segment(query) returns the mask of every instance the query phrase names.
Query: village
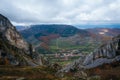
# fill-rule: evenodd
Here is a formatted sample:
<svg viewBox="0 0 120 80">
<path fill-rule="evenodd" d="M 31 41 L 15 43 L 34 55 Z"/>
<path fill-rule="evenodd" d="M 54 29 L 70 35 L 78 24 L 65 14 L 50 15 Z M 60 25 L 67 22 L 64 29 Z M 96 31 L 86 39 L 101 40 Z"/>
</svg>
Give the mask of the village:
<svg viewBox="0 0 120 80">
<path fill-rule="evenodd" d="M 64 60 L 69 60 L 69 58 L 77 56 L 82 56 L 82 54 L 80 54 L 80 51 L 76 49 L 75 50 L 67 49 L 63 49 L 59 50 L 56 54 L 55 52 L 55 57 L 58 58 L 62 58 Z"/>
<path fill-rule="evenodd" d="M 78 59 L 83 56 L 86 56 L 82 54 L 80 50 L 76 49 L 59 49 L 56 53 L 52 54 L 45 54 L 45 55 L 49 61 L 50 60 L 52 63 L 56 63 L 64 66 L 72 62 L 77 59 Z"/>
</svg>

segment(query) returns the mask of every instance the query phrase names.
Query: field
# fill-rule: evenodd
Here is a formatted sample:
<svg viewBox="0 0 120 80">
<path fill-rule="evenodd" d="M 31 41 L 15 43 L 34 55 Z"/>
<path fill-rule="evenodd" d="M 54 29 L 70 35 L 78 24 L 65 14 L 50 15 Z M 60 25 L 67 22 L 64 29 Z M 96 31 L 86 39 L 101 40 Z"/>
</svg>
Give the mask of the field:
<svg viewBox="0 0 120 80">
<path fill-rule="evenodd" d="M 79 56 L 81 55 L 72 56 L 66 57 L 68 58 L 62 57 L 56 57 L 55 54 L 46 54 L 44 55 L 49 61 L 50 62 L 53 64 L 56 63 L 60 65 L 61 66 L 65 66 L 69 64 L 75 60 L 76 60 L 81 57 Z"/>
<path fill-rule="evenodd" d="M 81 43 L 78 43 L 76 41 L 75 42 L 70 40 L 70 41 L 65 39 L 61 39 L 62 38 L 55 39 L 51 41 L 49 46 L 50 46 L 50 48 L 53 52 L 56 52 L 58 49 L 77 49 L 81 51 L 81 53 L 89 53 L 91 52 L 97 47 L 101 44 L 97 42 L 87 42 L 87 41 L 83 42 L 85 40 L 81 41 Z M 80 42 L 80 41 L 79 42 Z"/>
<path fill-rule="evenodd" d="M 11 66 L 8 65 L 4 66 L 0 66 L 0 80 L 56 80 L 54 79 L 59 80 L 59 79 L 54 76 L 55 71 L 54 70 L 44 66 L 36 67 L 29 67 L 25 66 L 23 67 L 15 66 Z"/>
</svg>

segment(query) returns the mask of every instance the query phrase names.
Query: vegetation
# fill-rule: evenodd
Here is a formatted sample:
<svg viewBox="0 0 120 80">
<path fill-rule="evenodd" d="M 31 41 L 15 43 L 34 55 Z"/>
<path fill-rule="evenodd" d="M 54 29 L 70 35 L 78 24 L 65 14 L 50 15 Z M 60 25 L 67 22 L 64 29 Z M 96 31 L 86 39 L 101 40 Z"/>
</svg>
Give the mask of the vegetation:
<svg viewBox="0 0 120 80">
<path fill-rule="evenodd" d="M 75 44 L 70 41 L 59 39 L 55 39 L 51 41 L 49 47 L 50 45 L 50 49 L 54 52 L 55 52 L 59 49 L 77 49 L 81 51 L 81 53 L 89 53 L 93 51 L 99 44 L 100 46 L 100 43 L 94 43 L 96 42 L 92 43 L 87 42 L 79 44 Z"/>
<path fill-rule="evenodd" d="M 95 79 L 95 80 L 120 80 L 120 62 L 114 62 L 110 64 L 104 64 L 104 65 L 92 69 L 86 70 L 87 74 L 88 74 L 88 76 L 95 76 L 95 75 L 98 75 L 100 77 L 100 79 Z M 91 80 L 94 80 L 94 79 L 92 79 L 93 77 L 91 77 Z M 95 77 L 94 78 L 95 78 Z"/>
<path fill-rule="evenodd" d="M 69 75 L 71 74 L 66 75 L 63 77 L 58 77 L 58 74 L 56 77 L 55 75 L 57 71 L 53 68 L 44 66 L 33 67 L 23 66 L 25 67 L 16 66 L 12 66 L 8 65 L 4 66 L 0 65 L 0 80 L 76 80 L 75 77 L 71 76 Z"/>
<path fill-rule="evenodd" d="M 25 80 L 61 80 L 59 78 L 55 77 L 54 73 L 56 72 L 51 68 L 45 67 L 46 66 L 36 67 L 26 67 L 28 66 L 24 67 L 26 66 L 22 67 L 16 66 L 12 66 L 6 65 L 8 66 L 0 66 L 0 80 L 10 80 L 23 78 Z"/>
</svg>

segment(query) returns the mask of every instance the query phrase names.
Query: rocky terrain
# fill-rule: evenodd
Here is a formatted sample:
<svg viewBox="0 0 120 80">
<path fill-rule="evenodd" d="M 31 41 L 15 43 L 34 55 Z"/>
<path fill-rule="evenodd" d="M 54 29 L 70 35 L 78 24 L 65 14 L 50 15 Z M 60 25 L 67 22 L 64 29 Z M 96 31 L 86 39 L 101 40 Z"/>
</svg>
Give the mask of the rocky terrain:
<svg viewBox="0 0 120 80">
<path fill-rule="evenodd" d="M 46 80 L 119 80 L 120 78 L 120 35 L 117 36 L 113 38 L 109 39 L 99 47 L 97 48 L 92 52 L 86 56 L 82 55 L 79 59 L 74 61 L 73 63 L 69 64 L 61 69 L 61 67 L 60 65 L 56 63 L 54 64 L 48 65 L 48 62 L 44 60 L 42 56 L 36 52 L 36 51 L 31 44 L 25 41 L 16 29 L 7 18 L 0 14 L 0 73 L 1 71 L 0 78 L 2 80 Z M 88 42 L 94 42 L 94 40 L 90 39 L 90 35 L 85 33 L 85 35 L 73 35 L 73 33 L 72 32 L 69 36 L 65 30 L 64 38 L 64 39 L 62 37 L 62 41 L 63 39 L 70 41 L 76 38 L 76 40 L 80 41 L 83 37 L 84 36 L 86 36 L 83 41 L 82 43 L 84 44 L 85 43 L 84 41 L 85 39 L 86 38 L 86 42 L 88 39 Z M 50 39 L 56 38 L 55 34 L 54 36 L 49 35 Z M 40 39 L 40 40 L 47 41 L 45 36 L 45 38 Z M 35 37 L 38 38 L 39 38 L 40 35 L 39 34 Z M 69 38 L 68 40 L 65 36 L 66 34 L 68 38 Z M 64 34 L 60 35 L 56 37 L 62 36 Z M 80 37 L 81 39 L 79 40 L 78 38 Z M 46 64 L 47 64 L 47 66 L 43 65 Z M 71 30 L 73 29 L 72 27 Z M 81 43 L 76 43 L 79 44 Z M 72 34 L 72 38 L 71 36 Z"/>
<path fill-rule="evenodd" d="M 2 65 L 6 64 L 17 65 L 24 65 L 35 66 L 44 64 L 42 62 L 42 56 L 41 58 L 40 54 L 36 53 L 36 52 L 32 46 L 32 45 L 26 42 L 19 33 L 16 29 L 7 18 L 0 14 L 0 64 Z"/>
<path fill-rule="evenodd" d="M 93 76 L 98 75 L 98 76 L 102 78 L 103 79 L 96 79 L 99 80 L 108 80 L 112 79 L 115 80 L 119 80 L 120 78 L 118 75 L 120 75 L 120 73 L 116 74 L 117 69 L 119 72 L 120 62 L 120 35 L 117 35 L 119 36 L 113 38 L 113 39 L 109 41 L 105 44 L 101 45 L 100 47 L 96 49 L 91 53 L 85 57 L 84 56 L 79 58 L 79 59 L 70 64 L 64 68 L 58 71 L 59 75 L 61 72 L 63 76 L 63 73 L 67 73 L 68 74 L 70 72 L 74 73 L 75 76 L 76 74 L 77 73 L 78 73 L 77 75 L 82 76 L 82 78 L 86 78 L 87 80 L 88 76 L 86 75 Z M 104 75 L 104 70 L 106 73 L 106 75 Z M 114 77 L 109 77 L 112 75 Z M 114 72 L 112 73 L 109 72 Z"/>
<path fill-rule="evenodd" d="M 87 69 L 92 68 L 99 66 L 103 64 L 110 63 L 118 61 L 120 61 L 120 35 L 112 39 L 112 41 L 108 41 L 107 43 L 102 45 L 97 49 L 92 52 L 92 53 L 87 56 L 83 64 L 85 67 L 85 68 L 89 68 Z"/>
</svg>

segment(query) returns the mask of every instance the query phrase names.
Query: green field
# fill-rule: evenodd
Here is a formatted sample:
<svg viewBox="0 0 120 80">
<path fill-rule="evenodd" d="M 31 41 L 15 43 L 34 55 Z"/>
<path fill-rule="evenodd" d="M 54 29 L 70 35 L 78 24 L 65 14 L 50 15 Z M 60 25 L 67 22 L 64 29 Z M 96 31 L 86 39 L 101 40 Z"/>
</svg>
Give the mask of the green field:
<svg viewBox="0 0 120 80">
<path fill-rule="evenodd" d="M 54 52 L 58 50 L 59 49 L 78 49 L 82 51 L 80 52 L 85 52 L 89 53 L 93 51 L 97 46 L 98 48 L 99 43 L 97 43 L 97 44 L 93 42 L 93 43 L 88 42 L 81 44 L 83 43 L 79 44 L 74 44 L 70 41 L 63 40 L 59 39 L 55 39 L 51 41 L 50 45 L 49 45 L 51 50 Z"/>
</svg>

